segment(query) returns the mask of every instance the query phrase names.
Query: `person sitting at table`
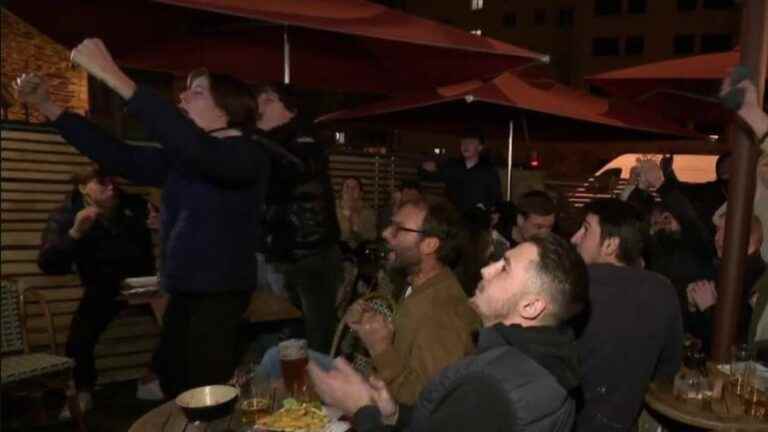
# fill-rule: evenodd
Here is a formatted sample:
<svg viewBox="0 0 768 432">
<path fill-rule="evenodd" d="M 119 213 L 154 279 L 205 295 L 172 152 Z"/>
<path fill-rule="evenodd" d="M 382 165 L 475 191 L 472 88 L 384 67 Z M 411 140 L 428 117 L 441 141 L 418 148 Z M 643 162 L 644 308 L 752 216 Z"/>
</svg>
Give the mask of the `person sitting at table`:
<svg viewBox="0 0 768 432">
<path fill-rule="evenodd" d="M 73 175 L 73 190 L 63 205 L 51 214 L 42 233 L 42 245 L 38 255 L 38 266 L 47 274 L 66 274 L 77 271 L 84 288 L 84 293 L 71 322 L 66 345 L 66 355 L 75 360 L 73 379 L 82 411 L 90 409 L 92 405 L 92 391 L 97 379 L 94 355 L 94 348 L 101 334 L 125 304 L 118 300 L 122 280 L 129 277 L 147 276 L 155 274 L 155 265 L 151 235 L 146 223 L 147 213 L 147 203 L 141 196 L 124 193 L 97 165 L 91 165 Z M 61 417 L 70 417 L 69 410 L 65 408 Z"/>
<path fill-rule="evenodd" d="M 360 244 L 366 241 L 374 240 L 377 236 L 376 229 L 376 215 L 374 211 L 364 203 L 363 198 L 364 192 L 362 182 L 357 177 L 347 177 L 342 184 L 341 195 L 336 204 L 336 213 L 341 233 L 340 241 L 346 243 L 352 251 Z"/>
<path fill-rule="evenodd" d="M 414 407 L 397 402 L 384 383 L 372 377 L 368 382 L 344 361 L 336 360 L 333 369 L 325 371 L 312 362 L 307 369 L 321 399 L 351 416 L 354 429 L 359 432 L 376 432 L 395 429 L 422 432 L 571 431 L 577 409 L 572 394 L 579 384 L 579 362 L 572 329 L 562 324 L 586 305 L 588 284 L 585 264 L 573 246 L 553 233 L 534 236 L 505 254 L 504 258 L 487 266 L 471 303 L 482 319 L 484 327 L 479 331 L 477 350 L 474 354 L 447 367 L 426 385 Z"/>
<path fill-rule="evenodd" d="M 161 218 L 161 254 L 160 285 L 170 297 L 163 319 L 161 340 L 153 359 L 153 368 L 167 397 L 173 397 L 190 388 L 226 382 L 232 375 L 237 362 L 238 326 L 257 282 L 255 255 L 261 229 L 261 214 L 270 166 L 263 146 L 253 132 L 255 98 L 246 84 L 234 78 L 198 70 L 189 75 L 186 89 L 181 93 L 178 107 L 159 97 L 148 88 L 139 86 L 119 68 L 102 41 L 88 38 L 72 51 L 72 61 L 127 100 L 127 111 L 136 115 L 151 135 L 158 140 L 159 147 L 129 145 L 112 137 L 80 115 L 65 111 L 50 100 L 45 80 L 37 74 L 24 75 L 19 79 L 18 91 L 21 100 L 44 114 L 61 133 L 66 141 L 108 170 L 137 184 L 163 187 Z"/>
<path fill-rule="evenodd" d="M 683 342 L 682 320 L 678 297 L 674 288 L 667 279 L 655 273 L 640 268 L 645 237 L 642 216 L 634 206 L 618 199 L 599 199 L 588 203 L 584 209 L 586 215 L 580 228 L 571 239 L 588 265 L 590 308 L 571 322 L 577 332 L 577 345 L 581 360 L 582 380 L 581 404 L 576 425 L 576 431 L 630 430 L 640 412 L 648 384 L 656 378 L 672 379 L 680 368 Z"/>
<path fill-rule="evenodd" d="M 408 287 L 403 297 L 398 300 L 394 314 L 382 313 L 359 302 L 354 303 L 344 318 L 360 339 L 371 359 L 373 372 L 383 380 L 394 398 L 399 402 L 411 404 L 415 402 L 424 385 L 444 368 L 472 351 L 472 332 L 479 326 L 478 317 L 470 306 L 457 278 L 447 265 L 458 252 L 459 242 L 459 218 L 455 210 L 449 203 L 442 201 L 430 202 L 419 200 L 404 203 L 393 217 L 391 224 L 382 234 L 389 246 L 388 263 L 389 267 L 403 267 L 408 274 Z M 280 374 L 279 355 L 274 347 L 265 355 L 261 367 L 272 377 Z M 309 358 L 328 367 L 332 363 L 329 358 L 310 351 Z"/>
</svg>

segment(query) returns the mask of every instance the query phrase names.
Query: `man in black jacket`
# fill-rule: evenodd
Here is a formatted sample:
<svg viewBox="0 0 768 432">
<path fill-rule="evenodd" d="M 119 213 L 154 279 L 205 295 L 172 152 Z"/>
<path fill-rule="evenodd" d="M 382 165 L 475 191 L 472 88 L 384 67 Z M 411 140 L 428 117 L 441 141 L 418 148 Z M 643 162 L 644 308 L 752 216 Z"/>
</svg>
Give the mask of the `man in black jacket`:
<svg viewBox="0 0 768 432">
<path fill-rule="evenodd" d="M 82 409 L 88 409 L 91 404 L 91 393 L 97 378 L 94 355 L 94 348 L 101 334 L 118 313 L 124 304 L 117 299 L 120 292 L 121 281 L 128 277 L 154 275 L 155 267 L 151 234 L 146 224 L 147 204 L 141 197 L 122 193 L 112 180 L 95 165 L 73 175 L 74 190 L 66 202 L 50 216 L 42 237 L 42 246 L 38 256 L 38 265 L 46 274 L 68 274 L 76 270 L 83 284 L 85 290 L 71 323 L 66 345 L 66 354 L 75 360 L 73 376 Z"/>
<path fill-rule="evenodd" d="M 470 129 L 466 131 L 461 140 L 461 159 L 449 159 L 438 164 L 433 161 L 425 161 L 419 169 L 419 175 L 423 180 L 445 182 L 447 198 L 463 214 L 468 210 L 479 205 L 488 210 L 494 205 L 502 200 L 499 175 L 494 165 L 481 155 L 484 147 L 484 138 L 479 131 Z"/>
<path fill-rule="evenodd" d="M 585 264 L 573 247 L 555 235 L 537 236 L 507 252 L 504 259 L 483 268 L 483 278 L 471 302 L 483 320 L 484 328 L 480 331 L 477 352 L 445 369 L 425 388 L 414 408 L 395 404 L 382 383 L 374 378 L 368 383 L 341 360 L 336 360 L 335 369 L 325 372 L 312 362 L 309 367 L 309 373 L 320 396 L 329 404 L 353 416 L 354 429 L 360 432 L 384 431 L 388 424 L 411 431 L 570 431 L 575 415 L 575 404 L 570 394 L 578 385 L 578 362 L 570 329 L 559 325 L 586 305 L 587 278 Z"/>
<path fill-rule="evenodd" d="M 680 366 L 682 347 L 682 322 L 679 302 L 675 290 L 667 279 L 657 274 L 639 268 L 644 241 L 643 224 L 635 207 L 617 199 L 594 200 L 585 207 L 586 216 L 581 228 L 571 239 L 588 265 L 590 292 L 590 307 L 588 312 L 578 317 L 575 323 L 582 370 L 583 405 L 576 426 L 578 431 L 630 431 L 640 411 L 649 381 L 658 378 L 673 378 Z"/>
<path fill-rule="evenodd" d="M 300 122 L 297 97 L 289 85 L 271 84 L 262 88 L 257 97 L 259 114 L 257 126 L 272 143 L 264 142 L 272 163 L 267 196 L 267 222 L 265 248 L 265 256 L 285 276 L 285 288 L 303 312 L 308 345 L 313 350 L 325 353 L 329 352 L 337 320 L 335 309 L 336 293 L 341 282 L 342 262 L 338 244 L 340 234 L 335 211 L 335 198 L 330 179 L 326 146 L 315 140 L 308 127 Z"/>
</svg>

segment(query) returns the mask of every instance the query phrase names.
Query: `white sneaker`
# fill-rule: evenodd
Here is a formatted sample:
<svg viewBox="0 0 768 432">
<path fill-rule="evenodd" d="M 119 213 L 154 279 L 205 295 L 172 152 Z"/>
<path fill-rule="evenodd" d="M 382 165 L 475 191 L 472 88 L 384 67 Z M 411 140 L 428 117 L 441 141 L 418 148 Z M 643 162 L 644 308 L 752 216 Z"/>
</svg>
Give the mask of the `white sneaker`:
<svg viewBox="0 0 768 432">
<path fill-rule="evenodd" d="M 143 383 L 140 379 L 137 383 L 136 398 L 141 400 L 158 401 L 164 400 L 166 398 L 159 384 L 159 381 L 155 379 L 149 382 Z"/>
<path fill-rule="evenodd" d="M 93 401 L 92 396 L 90 392 L 81 392 L 77 394 L 77 400 L 79 404 L 81 411 L 83 414 L 93 408 Z M 72 416 L 67 401 L 65 405 L 59 415 L 59 420 L 71 420 Z"/>
</svg>

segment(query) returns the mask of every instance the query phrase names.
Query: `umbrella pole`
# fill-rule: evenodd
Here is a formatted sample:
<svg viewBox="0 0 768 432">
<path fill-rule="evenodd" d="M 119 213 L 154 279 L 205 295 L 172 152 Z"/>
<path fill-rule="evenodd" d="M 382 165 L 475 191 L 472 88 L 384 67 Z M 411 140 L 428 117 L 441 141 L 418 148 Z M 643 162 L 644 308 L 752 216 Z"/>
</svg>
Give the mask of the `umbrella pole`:
<svg viewBox="0 0 768 432">
<path fill-rule="evenodd" d="M 284 29 L 283 36 L 284 63 L 283 68 L 284 66 L 284 71 L 283 84 L 290 84 L 290 45 L 287 25 Z"/>
<path fill-rule="evenodd" d="M 510 120 L 509 125 L 508 145 L 507 166 L 507 178 L 506 197 L 507 201 L 511 201 L 511 182 L 512 172 L 513 152 L 514 130 L 514 121 Z"/>
<path fill-rule="evenodd" d="M 733 152 L 728 189 L 728 199 L 724 243 L 725 248 L 718 283 L 718 303 L 716 308 L 712 342 L 712 357 L 715 362 L 724 363 L 730 359 L 730 347 L 736 342 L 740 328 L 741 316 L 744 312 L 743 289 L 744 272 L 755 190 L 756 161 L 758 151 L 748 130 L 734 122 L 731 126 L 731 147 Z M 766 60 L 768 48 L 768 0 L 746 0 L 742 10 L 741 63 L 749 68 L 758 89 L 758 105 L 762 106 L 761 100 L 764 90 Z"/>
</svg>

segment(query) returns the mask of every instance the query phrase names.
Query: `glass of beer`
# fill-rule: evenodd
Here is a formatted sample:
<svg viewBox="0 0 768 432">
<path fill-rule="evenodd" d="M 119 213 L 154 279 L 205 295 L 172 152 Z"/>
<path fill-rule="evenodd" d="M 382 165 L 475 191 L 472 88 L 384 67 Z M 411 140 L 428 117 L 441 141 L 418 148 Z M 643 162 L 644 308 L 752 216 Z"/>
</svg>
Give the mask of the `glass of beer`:
<svg viewBox="0 0 768 432">
<path fill-rule="evenodd" d="M 274 392 L 271 387 L 268 377 L 262 373 L 259 369 L 254 367 L 250 369 L 248 375 L 240 386 L 240 391 L 239 408 L 243 425 L 254 426 L 263 417 L 270 415 L 272 409 Z"/>
<path fill-rule="evenodd" d="M 282 374 L 286 390 L 288 395 L 295 396 L 302 394 L 306 391 L 308 382 L 306 368 L 308 364 L 307 345 L 307 341 L 303 339 L 290 339 L 278 344 Z"/>
<path fill-rule="evenodd" d="M 735 393 L 740 396 L 745 389 L 745 379 L 748 374 L 749 366 L 752 359 L 750 347 L 744 343 L 740 345 L 736 345 L 731 348 L 731 354 L 730 379 L 732 388 Z"/>
</svg>

